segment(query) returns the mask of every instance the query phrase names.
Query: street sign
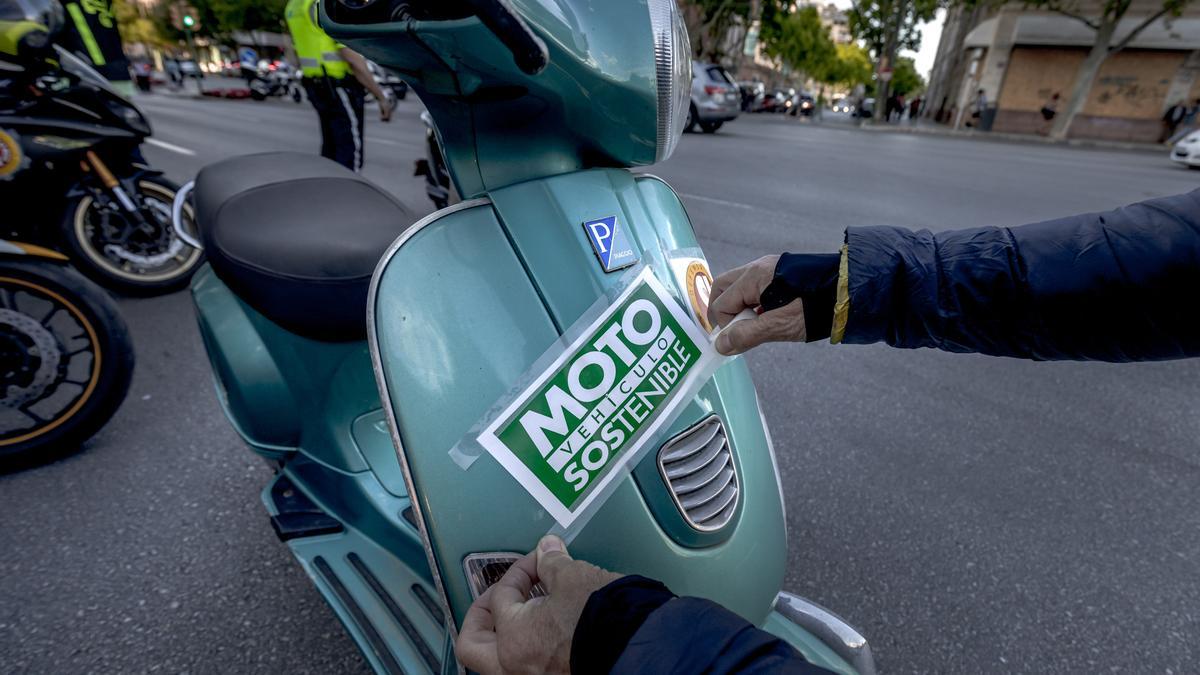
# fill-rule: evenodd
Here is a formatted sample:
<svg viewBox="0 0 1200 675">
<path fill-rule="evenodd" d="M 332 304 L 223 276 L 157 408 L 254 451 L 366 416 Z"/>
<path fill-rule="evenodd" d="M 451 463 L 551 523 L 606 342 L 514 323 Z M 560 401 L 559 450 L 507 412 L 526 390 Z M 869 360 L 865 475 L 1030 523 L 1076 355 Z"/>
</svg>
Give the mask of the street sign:
<svg viewBox="0 0 1200 675">
<path fill-rule="evenodd" d="M 885 69 L 881 69 L 878 75 L 879 79 L 884 82 L 888 82 L 892 77 L 892 70 L 889 68 Z"/>
</svg>

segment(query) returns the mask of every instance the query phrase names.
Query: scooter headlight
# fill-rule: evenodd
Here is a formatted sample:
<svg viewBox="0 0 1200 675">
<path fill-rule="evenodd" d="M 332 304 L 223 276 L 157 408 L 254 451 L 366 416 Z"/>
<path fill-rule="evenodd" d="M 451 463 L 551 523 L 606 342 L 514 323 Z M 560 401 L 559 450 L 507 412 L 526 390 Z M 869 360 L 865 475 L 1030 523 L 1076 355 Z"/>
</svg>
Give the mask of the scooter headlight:
<svg viewBox="0 0 1200 675">
<path fill-rule="evenodd" d="M 692 73 L 690 43 L 685 25 L 675 0 L 649 0 L 649 7 L 654 43 L 657 86 L 657 138 L 656 161 L 663 161 L 670 157 L 682 133 L 689 108 Z"/>
</svg>

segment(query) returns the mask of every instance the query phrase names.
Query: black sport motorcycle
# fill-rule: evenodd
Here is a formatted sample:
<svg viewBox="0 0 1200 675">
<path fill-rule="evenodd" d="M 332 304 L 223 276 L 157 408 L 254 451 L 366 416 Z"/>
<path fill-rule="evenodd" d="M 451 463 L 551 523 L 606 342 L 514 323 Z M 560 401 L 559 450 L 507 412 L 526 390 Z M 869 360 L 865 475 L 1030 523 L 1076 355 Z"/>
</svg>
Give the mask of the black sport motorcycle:
<svg viewBox="0 0 1200 675">
<path fill-rule="evenodd" d="M 80 271 L 109 288 L 126 294 L 149 295 L 182 289 L 203 260 L 203 254 L 176 236 L 171 224 L 171 207 L 178 187 L 144 162 L 139 146 L 152 132 L 144 115 L 87 64 L 63 49 L 56 49 L 59 68 L 47 68 L 35 74 L 20 68 L 0 70 L 0 204 L 7 206 L 0 225 L 0 237 L 13 238 L 65 252 Z M 190 206 L 184 217 L 191 222 Z"/>
<path fill-rule="evenodd" d="M 0 239 L 0 472 L 42 463 L 77 448 L 108 421 L 125 399 L 135 364 L 129 331 L 113 302 L 101 288 L 72 270 L 63 254 L 23 242 Z"/>
</svg>

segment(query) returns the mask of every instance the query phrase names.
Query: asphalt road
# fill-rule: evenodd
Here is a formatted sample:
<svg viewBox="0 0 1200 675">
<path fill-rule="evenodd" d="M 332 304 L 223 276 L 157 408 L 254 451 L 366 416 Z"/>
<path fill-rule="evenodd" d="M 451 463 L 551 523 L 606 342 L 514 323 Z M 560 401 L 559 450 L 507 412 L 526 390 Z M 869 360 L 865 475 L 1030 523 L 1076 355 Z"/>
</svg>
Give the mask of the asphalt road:
<svg viewBox="0 0 1200 675">
<path fill-rule="evenodd" d="M 1196 672 L 1200 667 L 1200 361 L 1140 365 L 1044 364 L 924 351 L 819 344 L 764 347 L 748 356 L 775 437 L 787 497 L 790 560 L 788 588 L 838 611 L 860 627 L 873 644 L 882 672 Z M 0 478 L 0 673 L 165 672 L 361 672 L 366 668 L 339 624 L 269 528 L 257 495 L 269 471 L 243 447 L 218 410 L 187 296 L 121 302 L 136 339 L 139 363 L 131 393 L 117 416 L 81 453 L 53 464 Z M 1176 168 L 1162 155 L 1062 148 L 859 131 L 843 124 L 816 125 L 769 115 L 738 119 L 715 135 L 688 135 L 671 161 L 651 169 L 681 192 L 710 260 L 718 270 L 779 250 L 835 251 L 844 226 L 889 223 L 938 229 L 1033 221 L 1193 189 L 1200 175 Z M 181 99 L 157 95 L 140 98 L 164 146 L 147 146 L 147 158 L 181 181 L 207 162 L 262 149 L 315 149 L 316 119 L 307 105 Z M 421 151 L 418 102 L 408 100 L 391 125 L 368 124 L 367 175 L 423 210 L 429 210 L 411 164 Z"/>
</svg>

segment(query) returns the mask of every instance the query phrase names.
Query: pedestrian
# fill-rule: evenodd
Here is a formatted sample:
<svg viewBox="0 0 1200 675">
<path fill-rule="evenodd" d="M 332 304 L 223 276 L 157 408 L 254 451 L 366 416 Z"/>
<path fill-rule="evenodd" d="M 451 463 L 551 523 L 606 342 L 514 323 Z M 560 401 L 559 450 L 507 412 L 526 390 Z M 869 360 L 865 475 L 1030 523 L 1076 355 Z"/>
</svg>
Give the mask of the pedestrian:
<svg viewBox="0 0 1200 675">
<path fill-rule="evenodd" d="M 394 104 L 385 95 L 369 71 L 365 59 L 359 54 L 336 42 L 319 27 L 316 20 L 317 0 L 289 0 L 285 9 L 286 20 L 301 67 L 303 87 L 319 118 L 322 138 L 321 155 L 334 160 L 355 171 L 361 170 L 363 163 L 363 132 L 365 92 L 369 91 L 378 103 L 381 121 L 389 122 Z"/>
<path fill-rule="evenodd" d="M 164 65 L 172 90 L 177 90 L 182 86 L 183 80 L 178 60 L 173 56 L 168 56 L 164 58 Z"/>
<path fill-rule="evenodd" d="M 1165 110 L 1162 119 L 1162 132 L 1159 139 L 1159 143 L 1165 143 L 1174 135 L 1178 127 L 1182 121 L 1186 113 L 1185 109 L 1181 102 L 1176 102 Z"/>
<path fill-rule="evenodd" d="M 1042 135 L 1048 135 L 1051 127 L 1056 116 L 1060 96 L 1059 92 L 1054 92 L 1048 100 L 1043 105 L 1040 111 L 1042 117 L 1042 121 L 1039 126 L 1038 133 Z"/>
<path fill-rule="evenodd" d="M 1112 210 L 1011 228 L 987 227 L 936 233 L 893 227 L 848 228 L 841 253 L 770 255 L 716 277 L 707 311 L 710 322 L 723 328 L 714 345 L 722 354 L 737 354 L 771 341 L 856 343 L 884 342 L 903 349 L 925 347 L 1038 360 L 1094 360 L 1119 362 L 1200 357 L 1200 319 L 1195 310 L 1194 289 L 1200 287 L 1200 190 Z M 822 673 L 784 642 L 707 599 L 677 597 L 661 583 L 637 575 L 622 576 L 570 558 L 560 538 L 547 536 L 470 607 L 455 647 L 464 667 L 488 675 L 531 668 L 549 672 L 757 672 Z M 533 585 L 540 584 L 547 594 L 530 602 Z M 732 321 L 747 308 L 756 311 L 754 318 Z"/>
<path fill-rule="evenodd" d="M 1197 121 L 1198 113 L 1200 113 L 1200 99 L 1196 99 L 1191 106 L 1185 108 L 1185 114 L 1178 130 L 1168 139 L 1167 144 L 1172 145 L 1194 130 L 1195 130 Z"/>
<path fill-rule="evenodd" d="M 915 125 L 919 117 L 923 100 L 921 97 L 915 97 L 909 105 L 909 119 L 911 124 Z"/>
<path fill-rule="evenodd" d="M 975 99 L 972 105 L 971 120 L 967 122 L 967 126 L 981 126 L 984 112 L 988 109 L 988 101 L 986 93 L 984 89 L 980 88 L 977 92 Z"/>
</svg>

